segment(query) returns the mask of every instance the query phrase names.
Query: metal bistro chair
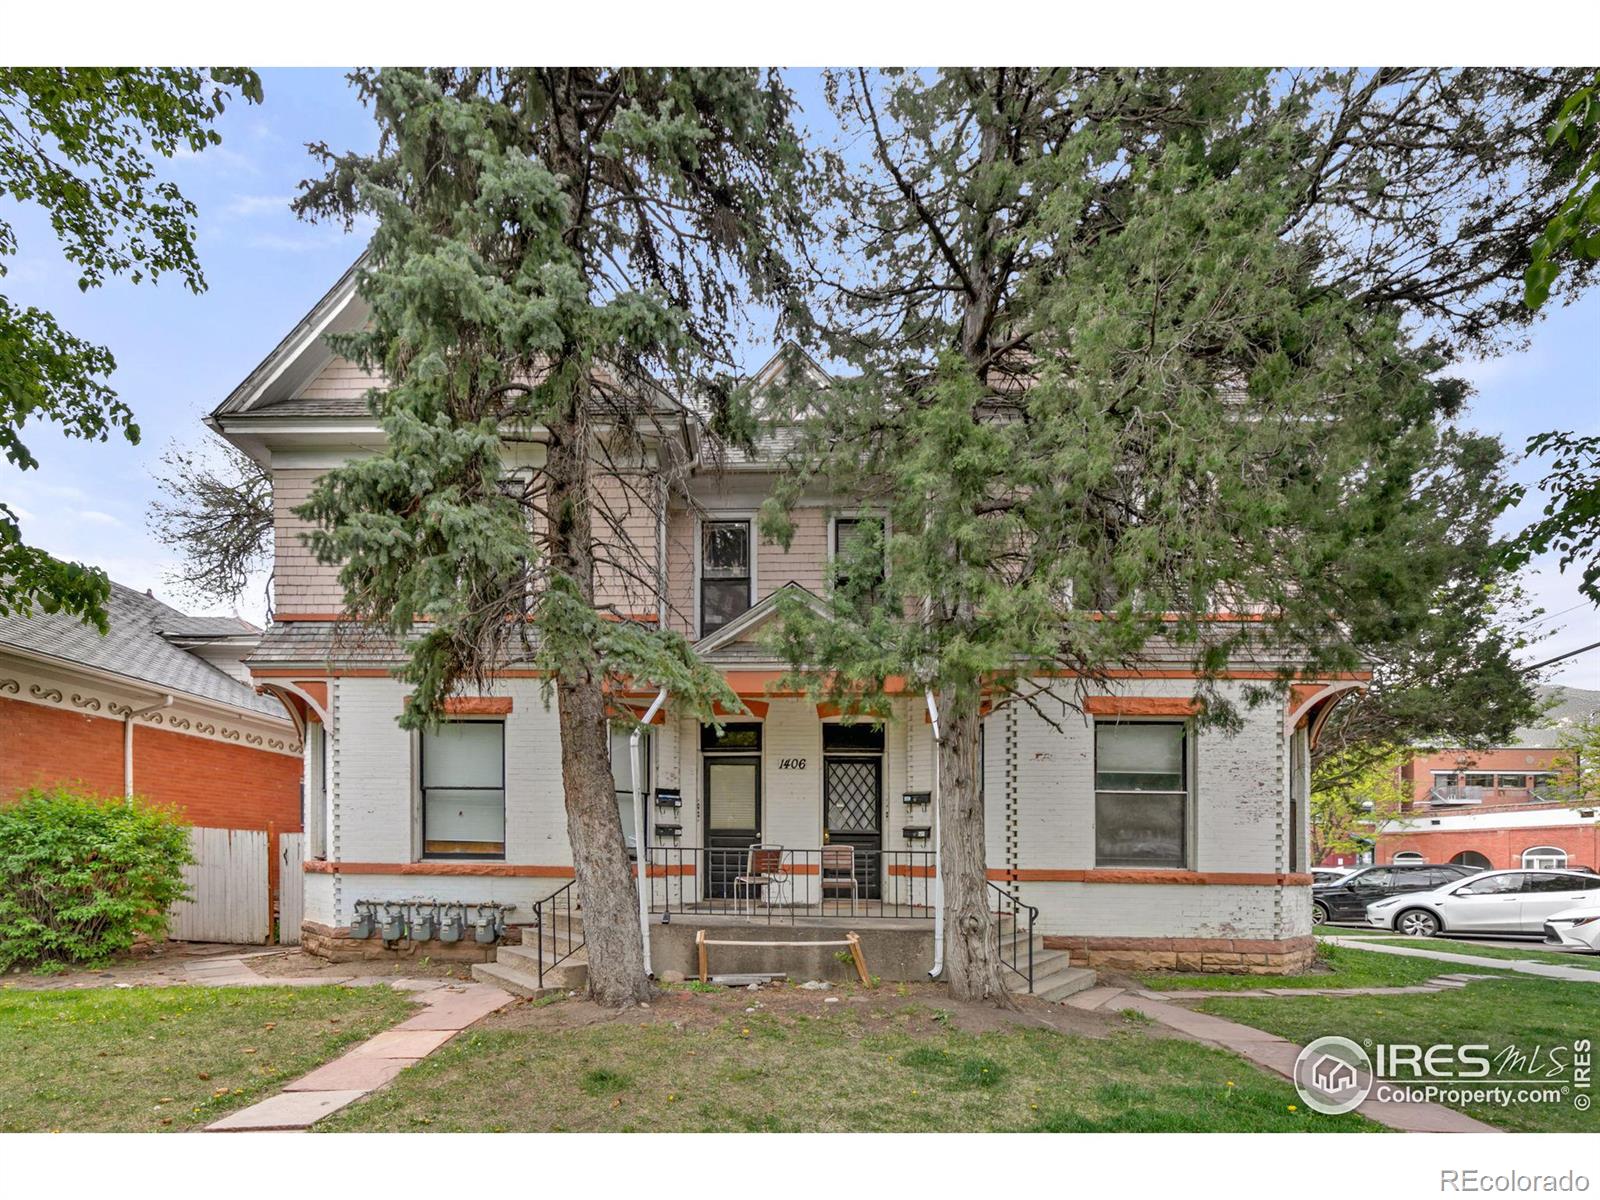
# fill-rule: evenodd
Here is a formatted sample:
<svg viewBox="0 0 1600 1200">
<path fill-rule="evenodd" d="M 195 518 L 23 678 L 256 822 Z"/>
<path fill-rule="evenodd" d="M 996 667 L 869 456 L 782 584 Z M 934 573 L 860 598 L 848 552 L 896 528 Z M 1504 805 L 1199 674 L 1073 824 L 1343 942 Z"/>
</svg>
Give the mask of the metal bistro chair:
<svg viewBox="0 0 1600 1200">
<path fill-rule="evenodd" d="M 760 888 L 764 901 L 770 911 L 772 892 L 788 882 L 788 874 L 784 869 L 784 850 L 780 845 L 756 844 L 749 847 L 746 870 L 733 880 L 733 889 L 736 911 L 742 913 L 741 892 L 753 916 L 755 891 Z"/>
<path fill-rule="evenodd" d="M 855 848 L 847 844 L 830 844 L 822 847 L 819 874 L 819 899 L 825 905 L 829 891 L 848 891 L 853 912 L 860 884 L 855 872 Z"/>
</svg>

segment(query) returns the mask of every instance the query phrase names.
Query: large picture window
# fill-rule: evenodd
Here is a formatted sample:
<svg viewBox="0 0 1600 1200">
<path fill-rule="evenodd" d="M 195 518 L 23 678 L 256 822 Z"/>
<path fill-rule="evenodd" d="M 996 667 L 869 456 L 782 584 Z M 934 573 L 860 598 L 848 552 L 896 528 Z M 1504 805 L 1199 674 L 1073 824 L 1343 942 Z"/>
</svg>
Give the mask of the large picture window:
<svg viewBox="0 0 1600 1200">
<path fill-rule="evenodd" d="M 421 734 L 420 755 L 424 857 L 505 858 L 504 725 L 501 721 L 453 721 Z"/>
<path fill-rule="evenodd" d="M 1189 804 L 1188 729 L 1183 723 L 1105 723 L 1095 725 L 1095 827 L 1096 865 L 1110 867 L 1182 868 L 1187 865 L 1187 828 Z"/>
<path fill-rule="evenodd" d="M 751 524 L 749 520 L 708 520 L 701 525 L 700 608 L 700 636 L 710 635 L 751 608 Z"/>
</svg>

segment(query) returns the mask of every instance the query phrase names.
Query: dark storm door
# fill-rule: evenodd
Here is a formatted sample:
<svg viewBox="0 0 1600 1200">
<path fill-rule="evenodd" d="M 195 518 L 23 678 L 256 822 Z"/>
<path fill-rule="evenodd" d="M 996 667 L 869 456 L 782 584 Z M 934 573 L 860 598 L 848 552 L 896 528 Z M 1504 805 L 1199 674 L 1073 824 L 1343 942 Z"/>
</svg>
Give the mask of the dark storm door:
<svg viewBox="0 0 1600 1200">
<path fill-rule="evenodd" d="M 707 755 L 704 760 L 706 808 L 705 895 L 709 898 L 732 898 L 733 880 L 744 871 L 750 845 L 760 842 L 760 757 L 754 756 Z"/>
<path fill-rule="evenodd" d="M 824 756 L 824 798 L 826 841 L 830 844 L 848 844 L 855 848 L 855 873 L 858 883 L 857 898 L 878 900 L 881 896 L 882 852 L 882 760 L 878 758 Z"/>
</svg>

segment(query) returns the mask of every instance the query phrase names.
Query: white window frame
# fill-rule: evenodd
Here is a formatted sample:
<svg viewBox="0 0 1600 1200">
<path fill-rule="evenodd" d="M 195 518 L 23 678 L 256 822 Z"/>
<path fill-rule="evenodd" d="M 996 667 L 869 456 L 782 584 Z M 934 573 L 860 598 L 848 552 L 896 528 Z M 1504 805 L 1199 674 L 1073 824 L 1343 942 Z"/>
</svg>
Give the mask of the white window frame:
<svg viewBox="0 0 1600 1200">
<path fill-rule="evenodd" d="M 423 734 L 419 731 L 411 737 L 413 796 L 413 861 L 478 861 L 491 862 L 510 861 L 509 847 L 510 837 L 509 775 L 510 724 L 506 717 L 497 715 L 492 717 L 445 717 L 442 723 L 457 724 L 485 723 L 498 724 L 502 728 L 501 747 L 502 849 L 500 854 L 485 853 L 429 854 L 426 849 L 425 789 L 423 782 Z"/>
<path fill-rule="evenodd" d="M 695 515 L 692 553 L 694 569 L 694 607 L 693 618 L 696 641 L 707 635 L 702 627 L 703 607 L 702 601 L 703 525 L 708 522 L 747 521 L 750 530 L 749 555 L 749 607 L 754 608 L 759 595 L 758 566 L 758 534 L 757 525 L 758 511 L 753 509 L 709 511 Z"/>
<path fill-rule="evenodd" d="M 1401 851 L 1394 855 L 1390 865 L 1427 865 L 1427 860 L 1421 853 L 1414 851 Z"/>
<path fill-rule="evenodd" d="M 1557 847 L 1546 845 L 1525 848 L 1520 857 L 1522 868 L 1530 870 L 1565 870 L 1570 860 L 1568 853 Z"/>
<path fill-rule="evenodd" d="M 1118 789 L 1099 789 L 1098 784 L 1098 730 L 1100 726 L 1139 725 L 1179 726 L 1184 733 L 1182 758 L 1184 770 L 1182 860 L 1179 864 L 1113 864 L 1100 862 L 1097 812 L 1093 824 L 1092 845 L 1096 868 L 1114 870 L 1193 870 L 1196 859 L 1198 812 L 1198 737 L 1194 721 L 1168 718 L 1147 718 L 1106 717 L 1097 719 L 1091 723 L 1091 783 L 1096 811 L 1101 790 L 1117 795 Z M 1152 792 L 1153 795 L 1172 795 L 1172 792 Z"/>
</svg>

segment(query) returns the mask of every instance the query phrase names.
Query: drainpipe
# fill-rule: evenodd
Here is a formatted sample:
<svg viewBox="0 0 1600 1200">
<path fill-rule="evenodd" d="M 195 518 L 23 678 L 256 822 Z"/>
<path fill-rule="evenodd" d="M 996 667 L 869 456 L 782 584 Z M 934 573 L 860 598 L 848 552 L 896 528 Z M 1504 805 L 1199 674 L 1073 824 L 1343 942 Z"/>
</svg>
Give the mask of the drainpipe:
<svg viewBox="0 0 1600 1200">
<path fill-rule="evenodd" d="M 176 700 L 172 694 L 163 695 L 162 701 L 126 713 L 124 717 L 124 748 L 123 752 L 124 778 L 124 791 L 125 797 L 131 798 L 133 791 L 133 726 L 134 719 L 172 706 Z"/>
<path fill-rule="evenodd" d="M 944 927 L 943 922 L 944 900 L 942 865 L 940 854 L 940 810 L 941 806 L 939 760 L 940 727 L 938 710 L 932 690 L 927 689 L 925 695 L 934 741 L 933 753 L 932 834 L 934 850 L 934 963 L 928 974 L 931 979 L 936 979 L 942 974 L 944 962 Z"/>
<path fill-rule="evenodd" d="M 648 916 L 647 875 L 648 866 L 645 835 L 645 821 L 642 803 L 642 788 L 641 737 L 667 698 L 667 689 L 662 688 L 630 736 L 630 751 L 637 872 L 636 883 L 644 965 L 647 977 L 653 977 Z"/>
</svg>

